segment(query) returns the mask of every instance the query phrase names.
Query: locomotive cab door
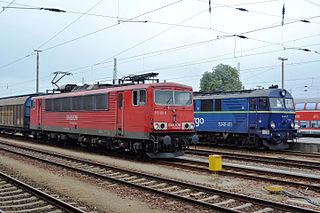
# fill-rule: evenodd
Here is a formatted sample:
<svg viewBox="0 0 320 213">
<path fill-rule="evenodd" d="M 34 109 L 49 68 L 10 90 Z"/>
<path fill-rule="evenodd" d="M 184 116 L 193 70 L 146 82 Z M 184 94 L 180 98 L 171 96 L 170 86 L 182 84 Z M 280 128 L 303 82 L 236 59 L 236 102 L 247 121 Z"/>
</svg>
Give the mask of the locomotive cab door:
<svg viewBox="0 0 320 213">
<path fill-rule="evenodd" d="M 38 128 L 39 130 L 42 122 L 42 116 L 41 118 L 42 114 L 41 112 L 42 108 L 42 101 L 40 100 L 38 100 L 37 109 L 37 120 Z"/>
<path fill-rule="evenodd" d="M 257 99 L 255 98 L 250 98 L 249 101 L 249 127 L 248 125 L 249 130 L 249 134 L 254 134 L 256 133 L 257 125 Z"/>
<path fill-rule="evenodd" d="M 267 98 L 263 97 L 260 97 L 257 102 L 259 113 L 257 115 L 257 128 L 259 131 L 265 129 L 266 127 L 266 123 L 270 124 L 269 123 L 268 114 L 265 112 L 268 111 L 268 103 Z"/>
<path fill-rule="evenodd" d="M 124 93 L 122 92 L 118 92 L 117 95 L 117 113 L 116 132 L 117 136 L 123 136 L 124 129 L 122 128 L 124 127 L 123 123 L 124 115 L 123 117 L 124 111 L 123 112 L 124 102 Z"/>
</svg>

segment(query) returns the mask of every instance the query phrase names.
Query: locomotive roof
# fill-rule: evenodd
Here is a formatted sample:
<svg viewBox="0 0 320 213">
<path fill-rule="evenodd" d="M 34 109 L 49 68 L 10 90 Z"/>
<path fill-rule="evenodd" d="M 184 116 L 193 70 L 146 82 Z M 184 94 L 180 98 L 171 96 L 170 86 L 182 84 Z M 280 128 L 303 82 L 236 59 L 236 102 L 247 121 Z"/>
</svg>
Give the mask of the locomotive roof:
<svg viewBox="0 0 320 213">
<path fill-rule="evenodd" d="M 281 94 L 282 89 L 257 89 L 255 90 L 245 90 L 237 91 L 217 92 L 194 92 L 194 99 L 217 99 L 236 98 L 241 98 L 260 97 L 282 97 Z M 287 91 L 285 97 L 288 98 L 292 98 L 291 94 Z"/>
<path fill-rule="evenodd" d="M 44 98 L 51 98 L 62 97 L 77 96 L 93 94 L 105 93 L 117 91 L 122 91 L 140 89 L 145 89 L 151 87 L 175 87 L 188 89 L 192 90 L 192 87 L 186 85 L 175 83 L 153 83 L 149 84 L 137 84 L 124 86 L 114 87 L 96 89 L 90 90 L 86 90 L 70 92 L 54 94 L 45 94 L 41 96 L 36 97 L 33 99 Z"/>
</svg>

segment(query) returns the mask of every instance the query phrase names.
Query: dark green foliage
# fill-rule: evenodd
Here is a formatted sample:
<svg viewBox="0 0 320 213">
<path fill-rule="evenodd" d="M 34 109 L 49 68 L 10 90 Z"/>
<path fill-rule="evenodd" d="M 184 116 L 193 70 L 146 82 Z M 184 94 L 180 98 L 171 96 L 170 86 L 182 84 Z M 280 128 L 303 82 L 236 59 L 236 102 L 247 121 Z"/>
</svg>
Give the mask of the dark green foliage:
<svg viewBox="0 0 320 213">
<path fill-rule="evenodd" d="M 214 67 L 212 72 L 205 72 L 202 77 L 200 81 L 200 91 L 203 92 L 216 91 L 220 91 L 241 90 L 243 87 L 241 82 L 239 78 L 238 70 L 228 65 L 220 64 L 218 66 Z"/>
</svg>

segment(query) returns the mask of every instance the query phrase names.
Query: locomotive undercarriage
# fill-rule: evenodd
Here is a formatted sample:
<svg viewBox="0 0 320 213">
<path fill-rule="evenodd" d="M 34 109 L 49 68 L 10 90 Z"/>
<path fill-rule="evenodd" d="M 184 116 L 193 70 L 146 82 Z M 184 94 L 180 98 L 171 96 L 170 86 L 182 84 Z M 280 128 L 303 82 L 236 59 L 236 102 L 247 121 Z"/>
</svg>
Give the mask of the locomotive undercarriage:
<svg viewBox="0 0 320 213">
<path fill-rule="evenodd" d="M 209 145 L 225 146 L 234 147 L 244 148 L 257 149 L 283 150 L 289 148 L 289 142 L 292 141 L 293 143 L 293 137 L 275 137 L 270 139 L 266 139 L 262 138 L 255 134 L 241 134 L 219 133 L 209 133 L 201 132 L 203 133 L 198 132 L 198 133 L 200 137 L 200 142 L 204 142 L 209 143 Z"/>
<path fill-rule="evenodd" d="M 48 132 L 34 131 L 30 134 L 35 138 L 41 140 L 49 140 L 53 141 L 57 143 L 78 145 L 82 147 L 91 148 L 109 151 L 118 150 L 116 151 L 131 152 L 140 155 L 146 155 L 151 158 L 172 158 L 182 156 L 186 147 L 189 146 L 190 139 L 196 142 L 196 138 L 192 138 L 193 133 L 181 135 L 177 134 L 164 134 L 150 135 L 150 140 L 143 140 L 122 138 L 106 137 L 101 137 L 88 135 L 68 134 L 64 134 L 53 132 Z"/>
</svg>

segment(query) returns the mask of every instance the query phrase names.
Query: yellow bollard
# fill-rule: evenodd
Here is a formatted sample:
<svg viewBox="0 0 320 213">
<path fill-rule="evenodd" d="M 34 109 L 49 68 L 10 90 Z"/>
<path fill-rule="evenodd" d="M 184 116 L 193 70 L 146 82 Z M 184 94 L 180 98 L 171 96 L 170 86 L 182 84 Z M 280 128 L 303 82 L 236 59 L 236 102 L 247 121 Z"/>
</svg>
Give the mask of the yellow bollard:
<svg viewBox="0 0 320 213">
<path fill-rule="evenodd" d="M 215 181 L 216 179 L 216 172 L 222 170 L 222 156 L 218 155 L 209 155 L 209 169 L 210 171 L 214 171 L 215 175 Z"/>
</svg>

